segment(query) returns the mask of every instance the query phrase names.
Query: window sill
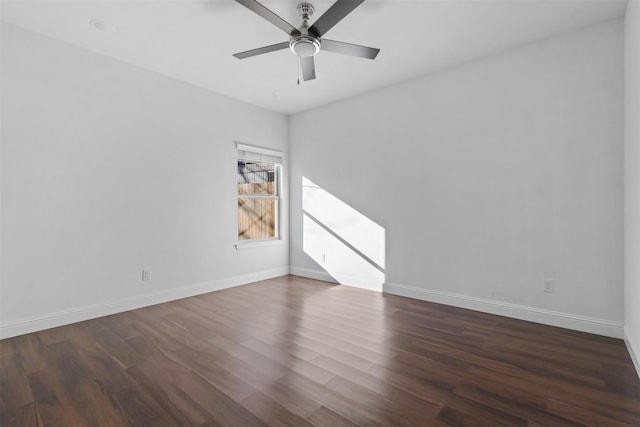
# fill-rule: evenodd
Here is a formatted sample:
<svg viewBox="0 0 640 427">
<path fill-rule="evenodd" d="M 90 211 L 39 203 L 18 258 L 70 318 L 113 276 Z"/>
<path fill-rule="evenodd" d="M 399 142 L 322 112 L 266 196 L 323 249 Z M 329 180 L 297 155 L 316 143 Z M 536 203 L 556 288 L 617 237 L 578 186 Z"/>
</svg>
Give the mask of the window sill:
<svg viewBox="0 0 640 427">
<path fill-rule="evenodd" d="M 249 250 L 261 248 L 266 247 L 283 245 L 284 241 L 281 239 L 275 239 L 271 240 L 267 240 L 251 242 L 247 242 L 237 243 L 234 245 L 236 250 L 239 251 Z"/>
</svg>

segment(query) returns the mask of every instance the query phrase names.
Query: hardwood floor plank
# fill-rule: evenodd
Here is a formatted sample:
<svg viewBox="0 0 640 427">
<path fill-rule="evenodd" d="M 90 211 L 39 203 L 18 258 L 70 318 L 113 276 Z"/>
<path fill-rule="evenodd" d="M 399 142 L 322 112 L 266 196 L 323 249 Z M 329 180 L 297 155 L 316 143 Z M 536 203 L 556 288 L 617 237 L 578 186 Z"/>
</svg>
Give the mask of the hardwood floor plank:
<svg viewBox="0 0 640 427">
<path fill-rule="evenodd" d="M 196 373 L 237 402 L 257 392 L 255 388 L 249 384 L 232 375 L 214 363 L 220 358 L 214 357 L 209 358 L 206 353 L 198 353 L 188 347 L 168 355 L 169 358 L 190 371 Z"/>
<path fill-rule="evenodd" d="M 455 388 L 454 394 L 487 407 L 491 407 L 519 418 L 528 420 L 549 427 L 575 427 L 584 425 L 552 413 L 546 412 L 547 407 L 545 399 L 537 399 L 542 403 L 538 404 L 533 404 L 530 396 L 516 393 L 511 393 L 497 394 L 475 387 L 464 384 Z"/>
<path fill-rule="evenodd" d="M 20 362 L 20 358 L 18 354 L 7 354 L 0 359 L 0 408 L 8 410 L 19 408 L 34 402 L 34 398 L 26 375 Z M 4 384 L 11 384 L 11 388 L 1 386 Z"/>
<path fill-rule="evenodd" d="M 291 412 L 277 402 L 260 392 L 256 392 L 241 402 L 240 403 L 269 426 L 286 427 L 311 427 L 312 425 L 303 418 Z"/>
<path fill-rule="evenodd" d="M 421 418 L 427 413 L 431 414 L 435 417 L 443 405 L 431 400 L 429 395 L 414 393 L 408 391 L 401 387 L 396 386 L 388 377 L 382 377 L 373 375 L 368 372 L 356 372 L 355 375 L 347 376 L 340 376 L 331 381 L 342 380 L 346 380 L 360 387 L 364 387 L 371 392 L 386 398 L 393 402 L 393 406 L 397 408 L 409 418 L 412 413 L 420 413 Z M 336 385 L 331 382 L 327 385 Z"/>
<path fill-rule="evenodd" d="M 93 339 L 98 342 L 100 342 L 106 351 L 111 357 L 116 359 L 120 365 L 127 366 L 133 366 L 143 361 L 145 357 L 141 355 L 129 345 L 127 341 L 123 340 L 120 336 L 108 330 L 106 330 L 95 333 Z"/>
<path fill-rule="evenodd" d="M 240 359 L 231 356 L 215 362 L 218 366 L 232 374 L 234 376 L 250 384 L 258 390 L 267 389 L 280 379 L 283 375 L 279 373 L 269 372 L 264 371 L 259 365 L 255 366 L 250 362 L 246 362 Z"/>
<path fill-rule="evenodd" d="M 386 425 L 384 420 L 380 419 L 375 415 L 374 411 L 357 404 L 348 396 L 342 395 L 329 388 L 325 385 L 317 383 L 307 378 L 297 374 L 293 373 L 281 379 L 281 382 L 287 385 L 301 394 L 314 401 L 354 423 L 361 426 L 381 426 Z"/>
<path fill-rule="evenodd" d="M 44 425 L 79 426 L 88 423 L 77 410 L 76 403 L 64 384 L 65 380 L 60 372 L 52 368 L 38 371 L 29 375 L 28 378 L 38 413 L 42 419 Z"/>
<path fill-rule="evenodd" d="M 442 410 L 439 414 L 437 419 L 449 426 L 454 427 L 470 427 L 483 426 L 510 427 L 526 425 L 520 422 L 514 423 L 510 420 L 493 416 L 484 412 L 478 412 L 477 409 L 471 412 L 466 412 L 446 406 Z"/>
<path fill-rule="evenodd" d="M 13 354 L 19 356 L 20 363 L 24 373 L 28 375 L 41 369 L 46 365 L 45 354 L 46 345 L 40 337 L 39 333 L 33 333 L 19 336 L 0 341 L 0 350 L 3 356 Z"/>
<path fill-rule="evenodd" d="M 275 360 L 265 356 L 249 348 L 242 345 L 241 343 L 235 342 L 224 337 L 214 337 L 209 341 L 219 348 L 224 350 L 235 358 L 242 361 L 272 380 L 276 380 L 285 375 L 288 371 L 282 360 Z"/>
<path fill-rule="evenodd" d="M 636 422 L 632 419 L 623 420 L 601 415 L 588 409 L 568 404 L 551 398 L 547 406 L 549 413 L 577 422 L 583 423 L 587 425 L 600 425 L 610 427 L 618 427 L 629 426 L 628 422 Z M 619 417 L 623 419 L 627 417 Z"/>
<path fill-rule="evenodd" d="M 379 420 L 385 425 L 392 426 L 409 426 L 424 425 L 437 416 L 441 409 L 439 406 L 417 399 L 407 399 L 408 395 L 401 398 L 397 394 L 392 396 L 397 390 L 385 395 L 372 391 L 368 388 L 355 383 L 338 376 L 327 383 L 327 387 L 333 391 L 343 396 L 349 396 L 352 402 L 362 408 L 366 408 Z"/>
<path fill-rule="evenodd" d="M 43 427 L 42 420 L 36 407 L 35 403 L 29 403 L 22 406 L 11 408 L 4 408 L 0 414 L 0 426 L 7 427 Z"/>
<path fill-rule="evenodd" d="M 294 332 L 287 332 L 280 335 L 297 344 L 311 348 L 320 354 L 329 356 L 334 359 L 337 360 L 361 370 L 365 370 L 370 367 L 373 362 L 364 358 L 358 356 L 349 352 L 343 351 L 338 345 L 316 340 Z"/>
<path fill-rule="evenodd" d="M 357 424 L 354 423 L 343 417 L 323 406 L 322 406 L 308 417 L 307 420 L 308 422 L 317 427 L 323 427 L 327 426 L 336 427 L 357 427 Z"/>
<path fill-rule="evenodd" d="M 471 426 L 477 427 L 512 426 L 546 427 L 575 426 L 640 426 L 640 381 L 623 341 L 579 332 L 292 276 L 281 277 L 8 339 L 0 341 L 0 426 L 124 427 L 211 426 Z"/>
<path fill-rule="evenodd" d="M 170 415 L 163 410 L 151 393 L 149 389 L 138 384 L 137 387 L 125 389 L 112 393 L 111 396 L 123 417 L 126 421 L 125 426 L 141 426 L 150 425 L 164 427 L 177 425 L 171 419 Z"/>
<path fill-rule="evenodd" d="M 362 349 L 368 350 L 378 354 L 382 357 L 394 357 L 398 353 L 388 348 L 387 343 L 390 335 L 379 336 L 370 332 L 365 334 L 357 333 L 353 328 L 344 327 L 344 325 L 336 326 L 320 318 L 315 318 L 305 313 L 304 318 L 300 318 L 300 324 L 295 329 L 306 328 L 316 331 L 323 332 L 332 335 L 341 337 L 341 344 L 348 343 Z"/>
<path fill-rule="evenodd" d="M 383 364 L 387 363 L 395 357 L 399 352 L 388 349 L 381 349 L 373 350 L 369 348 L 363 347 L 359 344 L 352 341 L 342 341 L 339 345 L 340 350 L 344 352 L 374 363 Z"/>
<path fill-rule="evenodd" d="M 232 357 L 215 362 L 220 366 L 235 376 L 250 384 L 258 390 L 267 395 L 294 414 L 304 418 L 319 408 L 322 404 L 310 398 L 306 395 L 300 393 L 289 385 L 288 381 L 282 381 L 287 377 L 277 378 L 269 377 L 255 367 L 240 360 Z M 309 378 L 305 376 L 300 375 L 301 378 Z"/>
<path fill-rule="evenodd" d="M 107 394 L 103 390 L 98 383 L 92 380 L 83 382 L 75 387 L 73 394 L 74 405 L 78 408 L 78 413 L 83 419 L 87 421 L 86 425 L 112 427 L 126 425 L 127 421 L 112 398 Z"/>
<path fill-rule="evenodd" d="M 572 402 L 581 407 L 589 407 L 594 413 L 603 412 L 610 414 L 614 417 L 618 413 L 622 414 L 629 413 L 640 420 L 640 397 L 631 398 L 621 395 L 587 387 L 564 380 L 529 373 L 525 371 L 516 372 L 513 376 L 496 375 L 495 371 L 478 366 L 470 368 L 467 376 L 465 376 L 465 381 L 472 382 L 479 386 L 490 389 L 497 384 L 504 384 L 519 390 L 527 391 L 540 396 L 546 396 L 551 399 L 567 402 Z"/>
<path fill-rule="evenodd" d="M 334 377 L 334 373 L 318 366 L 306 360 L 300 359 L 286 351 L 287 346 L 273 346 L 254 338 L 242 341 L 242 345 L 247 347 L 271 359 L 280 361 L 292 371 L 308 377 L 313 380 L 320 383 L 325 383 Z"/>
<path fill-rule="evenodd" d="M 406 370 L 404 368 L 396 369 L 375 364 L 366 372 L 371 375 L 382 380 L 386 381 L 396 387 L 412 395 L 420 398 L 435 405 L 444 406 L 450 397 L 454 387 L 453 383 L 443 380 L 435 375 L 432 376 L 428 371 L 419 372 L 422 375 L 412 375 L 412 369 Z"/>
<path fill-rule="evenodd" d="M 136 322 L 133 326 L 140 334 L 148 339 L 150 343 L 159 350 L 166 351 L 176 351 L 185 347 L 188 340 L 185 336 L 185 331 L 162 317 L 153 319 L 155 320 L 155 324 L 151 325 L 150 323 L 144 321 Z"/>
<path fill-rule="evenodd" d="M 147 362 L 129 369 L 129 373 L 136 383 L 142 385 L 149 395 L 162 411 L 167 414 L 166 418 L 171 421 L 173 425 L 197 426 L 207 421 L 212 416 L 208 410 L 192 398 L 179 384 L 191 380 L 182 378 L 188 373 L 174 366 L 159 357 L 155 357 Z"/>
</svg>

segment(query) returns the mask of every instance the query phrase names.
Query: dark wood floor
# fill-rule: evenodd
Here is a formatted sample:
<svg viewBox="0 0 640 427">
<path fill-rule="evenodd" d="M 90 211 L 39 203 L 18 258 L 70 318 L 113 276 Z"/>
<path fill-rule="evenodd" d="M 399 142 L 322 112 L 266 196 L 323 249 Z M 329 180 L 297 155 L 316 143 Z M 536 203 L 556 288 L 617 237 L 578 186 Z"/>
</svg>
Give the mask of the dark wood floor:
<svg viewBox="0 0 640 427">
<path fill-rule="evenodd" d="M 640 382 L 622 341 L 368 291 L 288 276 L 0 341 L 1 426 L 251 426 L 255 425 L 320 426 L 573 426 L 577 425 L 612 426 L 640 425 Z"/>
</svg>

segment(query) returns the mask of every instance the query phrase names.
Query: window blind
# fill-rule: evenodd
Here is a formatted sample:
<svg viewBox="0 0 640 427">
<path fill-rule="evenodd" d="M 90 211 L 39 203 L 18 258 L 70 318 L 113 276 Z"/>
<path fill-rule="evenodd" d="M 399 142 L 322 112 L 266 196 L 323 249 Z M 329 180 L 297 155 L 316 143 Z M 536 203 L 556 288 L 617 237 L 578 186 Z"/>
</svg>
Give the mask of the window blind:
<svg viewBox="0 0 640 427">
<path fill-rule="evenodd" d="M 238 156 L 238 160 L 256 162 L 268 162 L 281 164 L 283 155 L 282 152 L 266 148 L 237 143 Z"/>
</svg>

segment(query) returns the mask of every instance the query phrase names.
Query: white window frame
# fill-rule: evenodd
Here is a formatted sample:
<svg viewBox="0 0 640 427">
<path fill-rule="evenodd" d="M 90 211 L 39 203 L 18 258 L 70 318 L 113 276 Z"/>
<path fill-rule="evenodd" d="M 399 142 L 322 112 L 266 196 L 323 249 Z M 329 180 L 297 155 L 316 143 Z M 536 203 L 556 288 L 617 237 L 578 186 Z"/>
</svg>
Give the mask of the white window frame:
<svg viewBox="0 0 640 427">
<path fill-rule="evenodd" d="M 281 230 L 283 195 L 283 155 L 282 151 L 236 142 L 237 155 L 236 156 L 236 167 L 239 160 L 247 160 L 260 162 L 273 163 L 275 167 L 275 183 L 276 195 L 255 195 L 239 194 L 237 191 L 237 178 L 236 181 L 236 205 L 239 197 L 248 198 L 270 198 L 275 199 L 275 237 L 262 239 L 246 239 L 240 240 L 238 234 L 238 208 L 236 207 L 236 245 L 236 249 L 267 245 L 282 242 L 282 237 Z"/>
</svg>

